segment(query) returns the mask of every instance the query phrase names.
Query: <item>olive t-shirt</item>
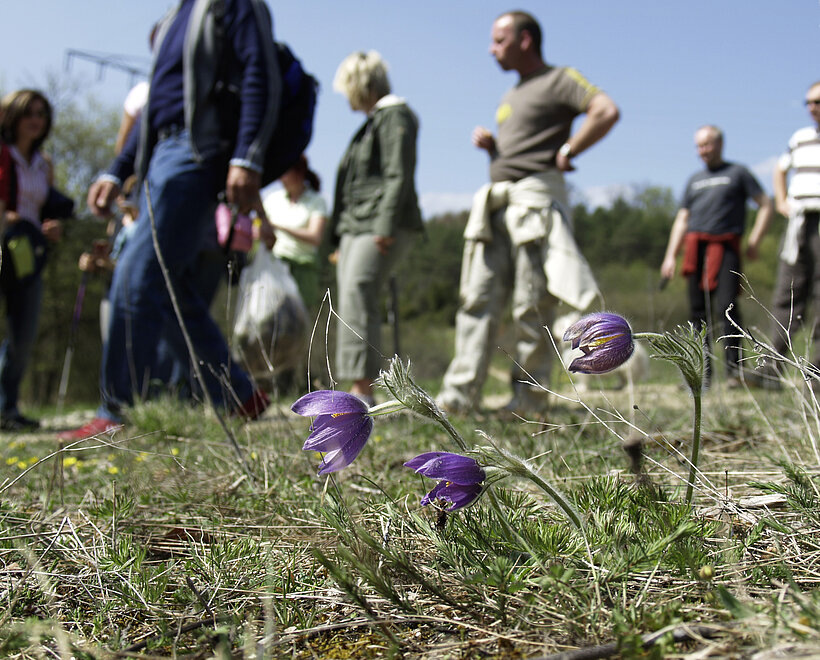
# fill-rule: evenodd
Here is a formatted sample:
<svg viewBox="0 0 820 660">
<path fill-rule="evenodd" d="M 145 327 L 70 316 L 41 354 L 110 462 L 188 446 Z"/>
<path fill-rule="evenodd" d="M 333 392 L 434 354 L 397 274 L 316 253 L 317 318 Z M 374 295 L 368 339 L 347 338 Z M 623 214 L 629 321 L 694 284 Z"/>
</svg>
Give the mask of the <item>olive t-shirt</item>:
<svg viewBox="0 0 820 660">
<path fill-rule="evenodd" d="M 572 122 L 576 116 L 586 111 L 589 100 L 600 90 L 585 79 L 577 70 L 567 67 L 546 66 L 542 69 L 524 78 L 504 95 L 496 112 L 498 128 L 496 140 L 497 155 L 492 158 L 490 166 L 491 181 L 515 181 L 532 174 L 542 172 L 555 166 L 555 158 L 557 151 L 570 136 Z"/>
<path fill-rule="evenodd" d="M 689 179 L 680 207 L 689 210 L 688 231 L 715 234 L 733 233 L 743 235 L 745 225 L 747 199 L 756 197 L 762 193 L 762 188 L 756 179 L 743 165 L 725 162 L 714 169 L 707 169 L 697 173 Z"/>
</svg>

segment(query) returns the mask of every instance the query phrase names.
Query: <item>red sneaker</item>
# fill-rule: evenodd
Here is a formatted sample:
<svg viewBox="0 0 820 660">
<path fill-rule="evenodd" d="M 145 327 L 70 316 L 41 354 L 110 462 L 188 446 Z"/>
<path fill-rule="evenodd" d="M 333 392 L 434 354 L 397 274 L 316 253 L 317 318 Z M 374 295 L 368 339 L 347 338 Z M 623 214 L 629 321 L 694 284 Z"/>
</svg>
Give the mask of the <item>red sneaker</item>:
<svg viewBox="0 0 820 660">
<path fill-rule="evenodd" d="M 79 428 L 61 432 L 57 435 L 60 440 L 79 440 L 91 437 L 111 431 L 123 428 L 123 423 L 106 418 L 100 417 L 95 417 L 87 424 Z"/>
<path fill-rule="evenodd" d="M 232 412 L 230 416 L 239 417 L 247 421 L 251 421 L 256 419 L 261 416 L 270 404 L 270 400 L 268 396 L 263 390 L 258 388 L 254 392 L 249 399 L 244 402 L 240 408 Z"/>
</svg>

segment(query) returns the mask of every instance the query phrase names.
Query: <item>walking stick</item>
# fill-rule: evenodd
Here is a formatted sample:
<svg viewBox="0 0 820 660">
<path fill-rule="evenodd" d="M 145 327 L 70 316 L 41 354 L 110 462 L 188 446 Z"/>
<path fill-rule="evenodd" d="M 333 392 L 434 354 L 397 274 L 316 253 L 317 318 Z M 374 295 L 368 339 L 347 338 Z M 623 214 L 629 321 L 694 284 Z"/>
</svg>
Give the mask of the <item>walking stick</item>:
<svg viewBox="0 0 820 660">
<path fill-rule="evenodd" d="M 86 270 L 82 275 L 80 284 L 76 296 L 72 321 L 69 332 L 68 345 L 64 361 L 58 393 L 57 405 L 56 409 L 57 415 L 61 414 L 67 391 L 70 370 L 79 322 L 89 273 Z"/>
<path fill-rule="evenodd" d="M 399 311 L 399 306 L 397 282 L 395 275 L 391 275 L 389 281 L 389 286 L 391 302 L 387 319 L 391 322 L 393 333 L 394 355 L 400 356 Z"/>
</svg>

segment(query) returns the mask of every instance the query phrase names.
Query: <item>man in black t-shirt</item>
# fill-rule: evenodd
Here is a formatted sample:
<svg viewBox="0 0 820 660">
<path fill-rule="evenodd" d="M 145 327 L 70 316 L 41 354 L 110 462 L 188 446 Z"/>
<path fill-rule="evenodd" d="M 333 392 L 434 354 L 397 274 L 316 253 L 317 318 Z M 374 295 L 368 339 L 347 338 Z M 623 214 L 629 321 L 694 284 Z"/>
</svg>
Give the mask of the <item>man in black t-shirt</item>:
<svg viewBox="0 0 820 660">
<path fill-rule="evenodd" d="M 661 270 L 662 278 L 669 279 L 675 275 L 677 254 L 684 248 L 682 275 L 688 279 L 690 320 L 699 328 L 708 321 L 711 300 L 717 300 L 716 316 L 723 319 L 723 334 L 727 336 L 737 334 L 726 313 L 731 306 L 730 317 L 739 325 L 741 320 L 736 300 L 740 287 L 741 260 L 740 246 L 745 227 L 746 203 L 750 197 L 759 207 L 754 226 L 747 242 L 746 255 L 751 260 L 757 259 L 760 242 L 770 223 L 773 212 L 771 202 L 755 178 L 744 166 L 723 161 L 723 133 L 715 126 L 708 125 L 700 128 L 695 134 L 696 151 L 707 168 L 689 179 L 672 228 Z M 738 372 L 740 350 L 737 340 L 727 340 L 725 345 L 729 387 L 739 385 Z M 707 360 L 707 381 L 711 373 L 711 360 Z"/>
</svg>

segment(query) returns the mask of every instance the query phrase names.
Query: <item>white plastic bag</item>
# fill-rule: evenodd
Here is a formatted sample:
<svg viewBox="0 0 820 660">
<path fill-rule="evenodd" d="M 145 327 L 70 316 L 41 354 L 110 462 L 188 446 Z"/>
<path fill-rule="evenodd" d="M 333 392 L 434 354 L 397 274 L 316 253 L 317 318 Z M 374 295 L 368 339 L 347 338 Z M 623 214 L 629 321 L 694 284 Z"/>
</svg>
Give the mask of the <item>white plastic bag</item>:
<svg viewBox="0 0 820 660">
<path fill-rule="evenodd" d="M 260 245 L 252 262 L 242 270 L 239 283 L 239 297 L 234 326 L 234 342 L 236 357 L 252 375 L 259 377 L 298 367 L 306 351 L 309 328 L 308 313 L 295 281 L 286 265 Z"/>
</svg>

